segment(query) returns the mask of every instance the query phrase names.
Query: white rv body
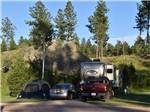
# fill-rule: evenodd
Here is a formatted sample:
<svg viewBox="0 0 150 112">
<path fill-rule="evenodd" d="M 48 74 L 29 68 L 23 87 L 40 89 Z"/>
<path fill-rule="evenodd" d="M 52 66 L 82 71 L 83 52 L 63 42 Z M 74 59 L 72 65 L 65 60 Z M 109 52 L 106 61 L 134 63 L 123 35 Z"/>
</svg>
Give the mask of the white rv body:
<svg viewBox="0 0 150 112">
<path fill-rule="evenodd" d="M 119 71 L 116 70 L 115 66 L 111 64 L 107 64 L 102 62 L 98 62 L 99 61 L 95 62 L 82 62 L 81 65 L 81 78 L 83 82 L 85 80 L 89 77 L 98 77 L 103 76 L 107 77 L 110 81 L 111 83 L 112 81 L 112 86 L 115 87 L 119 87 L 119 82 L 120 78 L 119 75 Z"/>
</svg>

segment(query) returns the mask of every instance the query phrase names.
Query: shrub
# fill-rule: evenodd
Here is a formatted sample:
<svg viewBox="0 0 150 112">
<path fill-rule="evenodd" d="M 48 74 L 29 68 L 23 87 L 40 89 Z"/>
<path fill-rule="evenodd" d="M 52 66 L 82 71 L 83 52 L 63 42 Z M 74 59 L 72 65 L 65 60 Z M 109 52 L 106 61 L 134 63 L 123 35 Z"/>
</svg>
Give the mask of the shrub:
<svg viewBox="0 0 150 112">
<path fill-rule="evenodd" d="M 135 78 L 135 68 L 132 63 L 129 65 L 123 64 L 119 65 L 120 70 L 122 70 L 123 78 L 122 76 L 123 80 L 123 87 L 130 86 L 134 86 L 135 82 L 134 84 Z"/>
<path fill-rule="evenodd" d="M 11 67 L 12 63 L 13 62 L 9 59 L 5 59 L 4 61 L 3 59 L 2 66 L 2 72 L 4 73 L 8 72 Z"/>
<path fill-rule="evenodd" d="M 9 90 L 10 92 L 10 96 L 16 96 L 22 89 L 25 83 L 29 81 L 29 80 L 36 79 L 36 75 L 31 68 L 27 67 L 27 65 L 22 58 L 17 58 L 13 66 L 11 71 L 10 71 L 8 79 L 7 78 Z"/>
</svg>

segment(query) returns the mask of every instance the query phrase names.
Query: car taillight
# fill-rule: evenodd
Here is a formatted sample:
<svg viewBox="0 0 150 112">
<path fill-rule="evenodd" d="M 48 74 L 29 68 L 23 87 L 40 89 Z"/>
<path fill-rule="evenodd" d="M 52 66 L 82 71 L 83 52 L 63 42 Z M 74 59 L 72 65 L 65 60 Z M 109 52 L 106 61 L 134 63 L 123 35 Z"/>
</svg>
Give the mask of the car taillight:
<svg viewBox="0 0 150 112">
<path fill-rule="evenodd" d="M 80 86 L 80 91 L 83 91 L 83 86 Z"/>
<path fill-rule="evenodd" d="M 107 86 L 105 86 L 104 89 L 104 91 L 107 91 Z"/>
</svg>

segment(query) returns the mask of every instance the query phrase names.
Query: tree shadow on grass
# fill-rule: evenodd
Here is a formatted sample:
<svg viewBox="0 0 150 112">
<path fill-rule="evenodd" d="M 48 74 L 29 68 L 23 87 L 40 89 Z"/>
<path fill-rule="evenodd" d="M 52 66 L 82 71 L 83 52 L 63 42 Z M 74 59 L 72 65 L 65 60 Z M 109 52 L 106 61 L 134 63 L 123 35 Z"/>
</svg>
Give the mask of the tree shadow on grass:
<svg viewBox="0 0 150 112">
<path fill-rule="evenodd" d="M 142 94 L 138 93 L 130 93 L 128 94 L 119 94 L 114 97 L 121 99 L 119 100 L 126 103 L 141 105 L 144 106 L 150 106 L 150 94 L 144 94 L 140 93 Z"/>
</svg>

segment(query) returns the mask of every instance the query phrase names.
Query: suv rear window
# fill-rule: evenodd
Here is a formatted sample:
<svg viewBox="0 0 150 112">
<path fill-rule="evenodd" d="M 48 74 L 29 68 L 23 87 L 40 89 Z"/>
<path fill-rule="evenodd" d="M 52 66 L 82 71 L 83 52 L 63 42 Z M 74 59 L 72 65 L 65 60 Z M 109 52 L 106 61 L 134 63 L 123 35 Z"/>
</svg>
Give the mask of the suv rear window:
<svg viewBox="0 0 150 112">
<path fill-rule="evenodd" d="M 88 84 L 101 83 L 107 84 L 106 83 L 108 82 L 105 80 L 91 80 L 87 81 Z"/>
</svg>

